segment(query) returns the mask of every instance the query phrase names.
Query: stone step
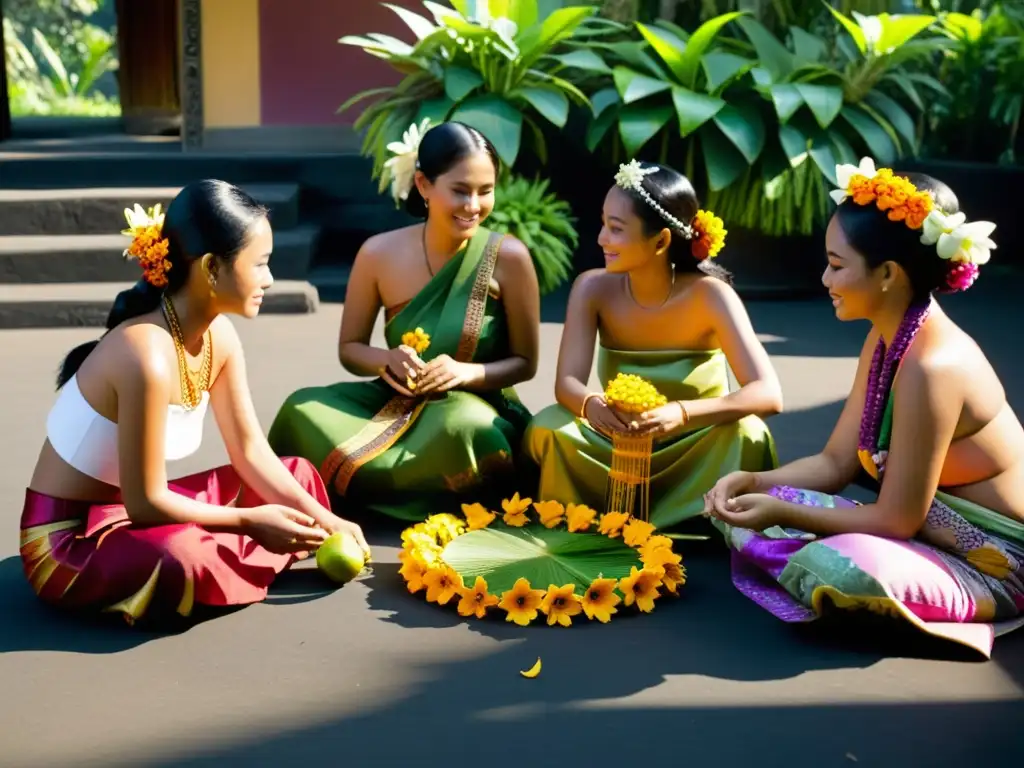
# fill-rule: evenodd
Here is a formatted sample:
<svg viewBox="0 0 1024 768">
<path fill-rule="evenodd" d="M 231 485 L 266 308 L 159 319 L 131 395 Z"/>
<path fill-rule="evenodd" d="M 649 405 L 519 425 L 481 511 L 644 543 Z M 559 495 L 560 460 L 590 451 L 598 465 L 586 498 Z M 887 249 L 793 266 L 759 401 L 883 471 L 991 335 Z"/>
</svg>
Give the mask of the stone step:
<svg viewBox="0 0 1024 768">
<path fill-rule="evenodd" d="M 124 260 L 121 255 L 129 239 L 116 233 L 111 235 L 12 236 L 0 237 L 0 284 L 19 284 L 94 283 L 129 281 L 137 279 L 140 273 L 136 262 Z M 318 226 L 302 225 L 297 228 L 275 232 L 271 269 L 276 278 L 287 280 L 304 279 L 309 270 L 320 233 Z"/>
<path fill-rule="evenodd" d="M 144 209 L 159 203 L 165 210 L 180 190 L 181 186 L 153 187 L 109 187 L 67 188 L 38 190 L 0 189 L 0 237 L 16 235 L 94 235 L 118 233 L 125 226 L 124 209 L 139 203 Z M 275 230 L 281 231 L 293 228 L 299 223 L 300 188 L 298 184 L 249 184 L 242 187 L 259 202 L 269 208 Z"/>
<path fill-rule="evenodd" d="M 132 283 L 113 282 L 109 283 L 69 283 L 26 285 L 0 285 L 0 329 L 56 328 L 65 327 L 103 327 L 114 299 L 119 292 L 130 287 Z M 266 294 L 261 310 L 261 314 L 306 314 L 316 312 L 320 306 L 316 289 L 306 281 L 278 280 Z"/>
<path fill-rule="evenodd" d="M 344 303 L 352 264 L 331 264 L 329 265 L 317 266 L 310 270 L 308 277 L 309 282 L 316 288 L 320 301 L 327 303 Z"/>
</svg>

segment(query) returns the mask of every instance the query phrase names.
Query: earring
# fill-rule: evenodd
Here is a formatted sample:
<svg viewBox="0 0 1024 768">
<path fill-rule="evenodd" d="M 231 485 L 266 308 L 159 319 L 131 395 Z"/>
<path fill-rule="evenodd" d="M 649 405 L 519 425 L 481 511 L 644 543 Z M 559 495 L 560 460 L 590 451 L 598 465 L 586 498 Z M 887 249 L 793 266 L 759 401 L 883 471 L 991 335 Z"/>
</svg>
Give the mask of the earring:
<svg viewBox="0 0 1024 768">
<path fill-rule="evenodd" d="M 883 285 L 882 288 L 882 293 L 887 292 L 888 288 L 888 286 L 887 285 Z"/>
</svg>

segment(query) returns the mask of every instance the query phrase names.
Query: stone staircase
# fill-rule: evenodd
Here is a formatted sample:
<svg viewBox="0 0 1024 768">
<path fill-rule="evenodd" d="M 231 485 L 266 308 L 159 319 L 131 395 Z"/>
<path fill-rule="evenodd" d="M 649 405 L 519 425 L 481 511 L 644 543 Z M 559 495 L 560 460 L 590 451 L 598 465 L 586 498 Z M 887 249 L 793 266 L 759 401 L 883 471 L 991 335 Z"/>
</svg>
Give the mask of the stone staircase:
<svg viewBox="0 0 1024 768">
<path fill-rule="evenodd" d="M 160 202 L 166 207 L 182 185 L 199 178 L 220 178 L 239 185 L 269 209 L 276 243 L 271 263 L 276 282 L 263 301 L 264 314 L 316 312 L 320 301 L 342 301 L 351 263 L 360 244 L 371 234 L 407 223 L 376 191 L 369 177 L 368 161 L 352 154 L 302 155 L 183 153 L 174 147 L 60 145 L 56 150 L 46 142 L 11 142 L 0 145 L 0 328 L 30 328 L 103 325 L 115 294 L 139 278 L 137 266 L 120 258 L 128 240 L 119 234 L 124 225 L 123 210 L 137 203 L 146 207 Z"/>
</svg>

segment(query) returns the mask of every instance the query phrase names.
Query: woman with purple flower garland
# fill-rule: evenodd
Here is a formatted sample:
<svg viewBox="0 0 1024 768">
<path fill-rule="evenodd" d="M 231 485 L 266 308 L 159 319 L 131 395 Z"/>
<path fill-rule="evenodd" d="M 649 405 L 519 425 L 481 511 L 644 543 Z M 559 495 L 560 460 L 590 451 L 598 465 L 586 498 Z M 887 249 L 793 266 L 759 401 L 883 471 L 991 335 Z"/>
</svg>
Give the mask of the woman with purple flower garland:
<svg viewBox="0 0 1024 768">
<path fill-rule="evenodd" d="M 826 231 L 828 265 L 822 278 L 840 320 L 871 320 L 852 391 L 824 451 L 765 473 L 734 472 L 722 478 L 705 497 L 705 510 L 733 549 L 733 580 L 740 591 L 781 619 L 794 623 L 818 618 L 828 604 L 839 609 L 864 609 L 905 619 L 922 630 L 990 654 L 994 636 L 1024 625 L 1024 430 L 1008 403 L 995 371 L 973 340 L 945 314 L 931 296 L 969 288 L 994 247 L 991 222 L 967 222 L 951 189 L 929 176 L 910 174 L 899 176 L 865 158 L 860 165 L 837 167 L 838 189 L 832 193 L 839 206 Z M 877 482 L 877 501 L 863 505 L 837 495 L 863 471 Z"/>
</svg>

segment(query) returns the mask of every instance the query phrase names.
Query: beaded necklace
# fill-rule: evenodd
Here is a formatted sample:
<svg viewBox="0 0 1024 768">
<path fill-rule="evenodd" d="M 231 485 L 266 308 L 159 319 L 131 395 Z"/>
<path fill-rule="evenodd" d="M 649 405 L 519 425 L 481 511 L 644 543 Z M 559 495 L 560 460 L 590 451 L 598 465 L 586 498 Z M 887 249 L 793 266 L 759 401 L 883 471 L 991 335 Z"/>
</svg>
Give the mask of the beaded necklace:
<svg viewBox="0 0 1024 768">
<path fill-rule="evenodd" d="M 209 390 L 212 370 L 212 332 L 208 330 L 205 335 L 202 356 L 199 371 L 193 371 L 189 365 L 187 359 L 183 334 L 178 317 L 169 297 L 165 294 L 163 298 L 163 309 L 174 343 L 178 360 L 182 406 L 188 411 L 194 410 L 201 403 L 203 392 Z"/>
<path fill-rule="evenodd" d="M 877 479 L 881 479 L 886 463 L 891 430 L 892 406 L 890 395 L 894 379 L 904 357 L 930 313 L 932 303 L 930 298 L 924 302 L 911 305 L 905 314 L 890 347 L 886 349 L 883 338 L 878 339 L 869 371 L 865 402 L 861 420 L 858 447 L 858 456 L 865 469 Z"/>
</svg>

